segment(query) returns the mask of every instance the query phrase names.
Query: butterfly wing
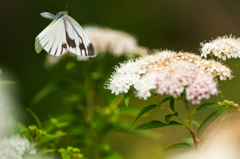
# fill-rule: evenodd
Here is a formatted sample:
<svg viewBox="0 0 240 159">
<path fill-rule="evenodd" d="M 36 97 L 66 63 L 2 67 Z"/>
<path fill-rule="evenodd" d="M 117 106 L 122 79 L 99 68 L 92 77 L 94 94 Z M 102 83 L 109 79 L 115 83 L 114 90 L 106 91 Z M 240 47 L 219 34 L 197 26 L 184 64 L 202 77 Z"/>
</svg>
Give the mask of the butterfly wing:
<svg viewBox="0 0 240 159">
<path fill-rule="evenodd" d="M 64 25 L 66 30 L 65 35 L 66 33 L 66 44 L 69 51 L 77 55 L 84 56 L 95 56 L 95 51 L 93 46 L 87 35 L 82 28 L 74 19 L 67 15 L 65 15 L 64 17 L 63 15 Z"/>
<path fill-rule="evenodd" d="M 35 49 L 37 53 L 40 53 L 42 51 L 43 47 L 42 46 L 44 45 L 42 45 L 46 39 L 44 38 L 48 37 L 49 34 L 51 29 L 56 21 L 55 19 L 54 21 L 47 26 L 35 39 Z"/>
<path fill-rule="evenodd" d="M 36 37 L 35 42 L 35 49 L 37 53 L 40 53 L 44 48 L 44 50 L 52 55 L 56 56 L 60 56 L 68 51 L 77 55 L 84 56 L 95 56 L 95 53 L 94 48 L 91 42 L 86 34 L 81 27 L 74 19 L 67 15 L 64 15 L 64 16 L 60 18 L 55 20 L 48 26 Z"/>
<path fill-rule="evenodd" d="M 66 52 L 67 52 L 67 46 L 63 44 L 67 43 L 66 42 L 65 28 L 64 26 L 63 19 L 61 18 L 55 20 L 48 26 L 36 37 L 35 42 L 35 49 L 37 53 L 40 53 L 42 49 L 42 48 L 47 52 L 51 54 L 51 55 L 60 56 Z"/>
</svg>

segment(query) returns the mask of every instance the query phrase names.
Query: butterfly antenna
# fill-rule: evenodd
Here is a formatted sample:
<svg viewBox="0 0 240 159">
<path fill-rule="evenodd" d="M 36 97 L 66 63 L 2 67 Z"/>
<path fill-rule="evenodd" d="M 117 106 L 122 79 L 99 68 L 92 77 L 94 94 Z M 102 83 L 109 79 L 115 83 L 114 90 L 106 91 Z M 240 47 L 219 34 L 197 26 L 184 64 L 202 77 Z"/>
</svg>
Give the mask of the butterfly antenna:
<svg viewBox="0 0 240 159">
<path fill-rule="evenodd" d="M 65 9 L 66 12 L 68 5 L 68 4 L 67 2 Z"/>
<path fill-rule="evenodd" d="M 69 10 L 69 9 L 81 4 L 85 3 L 85 1 L 83 1 L 79 3 L 66 9 L 66 11 Z"/>
</svg>

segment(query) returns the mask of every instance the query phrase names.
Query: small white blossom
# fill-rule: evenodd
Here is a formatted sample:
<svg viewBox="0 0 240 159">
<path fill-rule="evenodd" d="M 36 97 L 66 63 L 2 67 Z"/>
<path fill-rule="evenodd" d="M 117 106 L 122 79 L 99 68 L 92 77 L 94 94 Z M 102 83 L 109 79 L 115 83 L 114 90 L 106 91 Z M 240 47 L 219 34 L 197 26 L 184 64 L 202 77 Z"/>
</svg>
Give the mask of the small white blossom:
<svg viewBox="0 0 240 159">
<path fill-rule="evenodd" d="M 234 37 L 230 36 L 222 36 L 224 37 L 219 37 L 216 39 L 208 43 L 201 43 L 201 50 L 200 48 L 201 53 L 201 57 L 207 58 L 207 55 L 214 56 L 215 56 L 225 61 L 226 60 L 232 58 L 240 58 L 240 44 L 239 40 Z"/>
<path fill-rule="evenodd" d="M 32 144 L 30 144 L 29 140 L 20 136 L 21 135 L 18 135 L 14 136 L 7 138 L 0 139 L 0 158 L 3 159 L 22 159 L 22 156 L 27 153 L 32 155 L 36 153 L 36 150 L 34 149 Z"/>
<path fill-rule="evenodd" d="M 157 88 L 156 84 L 158 83 L 160 79 L 158 79 L 157 74 L 153 73 L 149 73 L 151 74 L 146 75 L 141 78 L 141 80 L 137 81 L 135 85 L 134 86 L 134 87 L 137 91 L 137 95 L 139 98 L 143 98 L 145 101 L 149 96 L 150 98 L 151 94 L 150 90 L 155 89 Z"/>
<path fill-rule="evenodd" d="M 217 87 L 216 82 L 214 82 L 212 78 L 208 76 L 204 76 L 206 75 L 199 73 L 197 76 L 192 82 L 186 89 L 186 99 L 192 101 L 192 104 L 199 104 L 202 99 L 209 99 L 210 95 L 216 95 L 217 93 Z"/>
</svg>

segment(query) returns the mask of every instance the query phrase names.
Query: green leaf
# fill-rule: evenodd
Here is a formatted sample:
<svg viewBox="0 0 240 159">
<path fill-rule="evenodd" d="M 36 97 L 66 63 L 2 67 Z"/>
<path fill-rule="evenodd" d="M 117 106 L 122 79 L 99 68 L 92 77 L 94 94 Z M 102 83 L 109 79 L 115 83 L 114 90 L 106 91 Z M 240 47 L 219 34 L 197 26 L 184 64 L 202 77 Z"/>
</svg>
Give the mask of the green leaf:
<svg viewBox="0 0 240 159">
<path fill-rule="evenodd" d="M 178 148 L 193 148 L 190 144 L 186 143 L 175 143 L 177 144 L 173 144 L 163 149 L 161 152 L 166 150 Z"/>
<path fill-rule="evenodd" d="M 53 135 L 47 134 L 40 139 L 40 140 L 35 144 L 40 145 L 49 141 L 58 139 L 59 138 L 66 135 L 66 133 L 60 132 L 62 133 L 58 133 Z"/>
<path fill-rule="evenodd" d="M 64 121 L 62 122 L 68 121 L 68 122 L 73 120 L 78 119 L 77 117 L 71 114 L 65 114 L 61 115 L 55 118 L 59 121 Z"/>
<path fill-rule="evenodd" d="M 126 106 L 127 107 L 128 107 L 129 101 L 133 91 L 131 90 L 128 91 L 128 92 L 124 94 L 124 98 Z"/>
<path fill-rule="evenodd" d="M 128 107 L 128 108 L 124 106 L 120 106 L 119 108 L 120 114 L 129 115 L 136 116 L 136 114 L 139 114 L 137 113 L 141 110 L 140 109 L 133 107 Z M 145 113 L 144 115 L 146 115 Z"/>
<path fill-rule="evenodd" d="M 173 100 L 175 98 L 171 97 L 167 97 L 164 99 L 159 103 L 158 102 L 158 106 L 159 106 L 164 103 L 170 100 Z"/>
<path fill-rule="evenodd" d="M 171 118 L 171 117 L 176 116 L 178 116 L 178 113 L 176 112 L 173 114 L 169 114 L 165 116 L 165 122 L 168 123 Z"/>
<path fill-rule="evenodd" d="M 199 121 L 192 120 L 192 123 L 198 127 L 201 125 L 201 122 L 197 122 Z"/>
<path fill-rule="evenodd" d="M 152 105 L 147 106 L 140 111 L 137 115 L 134 121 L 134 123 L 133 121 L 131 128 L 133 125 L 137 120 L 139 118 L 144 114 L 150 110 L 155 108 L 159 106 L 155 104 L 154 104 Z"/>
<path fill-rule="evenodd" d="M 172 109 L 175 113 L 175 99 L 171 99 L 170 101 L 170 105 L 171 111 Z"/>
<path fill-rule="evenodd" d="M 157 120 L 153 120 L 147 123 L 142 124 L 134 128 L 133 130 L 139 130 L 150 129 L 162 127 L 169 125 L 167 124 Z"/>
<path fill-rule="evenodd" d="M 57 124 L 58 129 L 59 128 L 63 128 L 68 126 L 72 124 L 69 120 L 68 122 L 62 122 Z"/>
<path fill-rule="evenodd" d="M 118 131 L 119 132 L 127 133 L 131 132 L 129 130 L 130 125 L 127 123 L 122 123 L 118 122 L 120 123 L 110 123 L 105 125 L 98 134 L 99 138 L 103 138 L 107 133 L 114 131 L 114 132 Z M 146 130 L 142 131 L 136 131 L 132 132 L 134 135 L 146 137 L 150 138 L 154 138 L 155 139 L 161 136 L 161 134 L 155 132 L 150 130 Z"/>
<path fill-rule="evenodd" d="M 39 129 L 42 129 L 42 126 L 40 121 L 36 114 L 31 110 L 32 109 L 27 108 L 27 111 L 33 116 L 36 121 L 38 125 Z"/>
<path fill-rule="evenodd" d="M 184 125 L 180 123 L 175 121 L 171 121 L 167 124 L 168 126 L 175 125 Z"/>
<path fill-rule="evenodd" d="M 228 108 L 227 106 L 222 108 L 221 108 L 209 115 L 202 123 L 199 127 L 197 131 L 197 137 L 199 138 L 201 137 L 203 133 L 206 129 L 215 119 L 219 117 L 219 115 L 220 115 Z"/>
<path fill-rule="evenodd" d="M 218 103 L 204 103 L 198 107 L 197 110 L 197 111 L 200 110 L 209 108 L 220 107 L 232 105 L 229 103 L 220 104 Z"/>
<path fill-rule="evenodd" d="M 139 118 L 144 114 L 150 110 L 161 106 L 161 104 L 162 104 L 172 99 L 175 99 L 172 97 L 167 97 L 164 99 L 156 105 L 157 104 L 151 105 L 150 105 L 142 109 L 137 115 L 134 121 L 134 123 L 133 121 L 131 128 L 133 125 L 137 120 Z"/>
<path fill-rule="evenodd" d="M 221 105 L 218 103 L 213 103 L 215 102 L 211 103 L 204 103 L 200 105 L 197 109 L 197 111 L 204 109 L 216 107 L 219 107 Z"/>
<path fill-rule="evenodd" d="M 223 96 L 222 92 L 218 92 L 218 95 L 223 98 Z"/>
<path fill-rule="evenodd" d="M 22 124 L 20 123 L 18 123 L 18 126 L 21 134 L 22 134 L 26 137 L 30 139 L 31 138 L 31 134 L 28 128 Z"/>
<path fill-rule="evenodd" d="M 193 120 L 192 119 L 192 123 L 198 127 L 201 125 L 201 122 L 200 122 Z M 185 121 L 189 123 L 189 120 L 185 120 Z"/>
<path fill-rule="evenodd" d="M 191 145 L 194 145 L 194 142 L 192 137 L 188 137 L 190 138 L 183 138 L 183 142 Z"/>
<path fill-rule="evenodd" d="M 59 148 L 59 153 L 61 153 L 61 155 L 62 159 L 71 159 L 67 153 L 65 149 L 61 148 L 60 150 Z"/>
<path fill-rule="evenodd" d="M 168 123 L 164 123 L 160 121 L 156 120 L 153 120 L 147 123 L 142 124 L 134 128 L 132 131 L 136 130 L 140 130 L 149 129 L 157 128 L 173 125 L 182 125 L 182 124 L 175 121 L 171 121 L 167 124 Z"/>
<path fill-rule="evenodd" d="M 172 114 L 169 114 L 165 116 L 165 122 L 168 123 L 172 116 Z"/>
</svg>

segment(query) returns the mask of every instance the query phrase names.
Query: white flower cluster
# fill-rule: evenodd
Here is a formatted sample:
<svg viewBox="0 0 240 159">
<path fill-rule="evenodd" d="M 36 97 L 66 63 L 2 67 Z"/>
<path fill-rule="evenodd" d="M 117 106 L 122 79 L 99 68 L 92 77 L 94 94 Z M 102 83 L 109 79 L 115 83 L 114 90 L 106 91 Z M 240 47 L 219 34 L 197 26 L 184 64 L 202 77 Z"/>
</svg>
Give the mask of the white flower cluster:
<svg viewBox="0 0 240 159">
<path fill-rule="evenodd" d="M 201 57 L 203 57 L 207 58 L 207 55 L 214 56 L 215 56 L 225 61 L 226 60 L 232 58 L 240 58 L 240 41 L 234 37 L 230 36 L 224 36 L 222 37 L 218 37 L 218 38 L 214 40 L 209 42 L 210 43 L 201 43 L 201 50 L 200 48 L 201 53 Z"/>
<path fill-rule="evenodd" d="M 191 63 L 195 63 L 198 67 L 204 71 L 205 71 L 205 73 L 214 77 L 219 77 L 221 81 L 222 80 L 231 79 L 232 77 L 232 71 L 227 67 L 223 65 L 219 62 L 217 62 L 213 60 L 207 60 L 203 59 L 199 56 L 194 54 L 188 53 L 178 52 L 180 53 L 172 53 L 166 58 L 165 59 L 161 58 L 162 62 L 161 62 L 157 65 L 155 65 L 155 70 L 153 68 L 152 71 L 160 71 L 162 70 L 158 70 L 163 68 L 163 67 L 159 65 L 167 66 L 166 65 L 172 62 L 180 61 L 182 60 L 187 61 Z M 162 56 L 161 53 L 157 53 L 154 57 Z"/>
<path fill-rule="evenodd" d="M 206 73 L 213 76 L 214 77 L 219 77 L 221 81 L 222 80 L 232 79 L 233 75 L 232 77 L 232 71 L 227 67 L 223 65 L 219 62 L 217 62 L 213 60 L 202 60 L 195 63 L 203 70 L 205 70 Z"/>
<path fill-rule="evenodd" d="M 186 89 L 186 99 L 193 102 L 191 103 L 194 104 L 200 104 L 200 101 L 203 99 L 209 99 L 210 95 L 217 95 L 218 91 L 217 90 L 217 84 L 213 79 L 211 76 L 206 76 L 206 74 L 199 73 L 195 76 L 197 77 L 193 77 L 191 82 L 190 82 L 188 87 Z"/>
<path fill-rule="evenodd" d="M 91 40 L 97 53 L 104 52 L 109 52 L 113 54 L 115 56 L 123 55 L 127 54 L 132 53 L 143 55 L 145 55 L 147 54 L 147 50 L 142 47 L 139 47 L 135 38 L 132 36 L 128 34 L 121 31 L 114 30 L 107 28 L 102 28 L 90 26 L 88 27 L 84 27 L 84 30 Z"/>
<path fill-rule="evenodd" d="M 193 104 L 199 104 L 202 98 L 209 99 L 210 95 L 217 94 L 217 89 L 216 84 L 213 79 L 200 70 L 195 64 L 185 61 L 180 61 L 178 62 L 173 62 L 168 65 L 165 69 L 160 72 L 145 74 L 134 86 L 137 92 L 137 96 L 145 99 L 151 95 L 151 90 L 155 89 L 155 92 L 162 95 L 165 94 L 170 95 L 174 97 L 180 96 L 186 88 L 186 99 L 192 101 Z"/>
<path fill-rule="evenodd" d="M 30 155 L 36 154 L 36 150 L 33 148 L 32 144 L 30 144 L 29 140 L 20 136 L 21 135 L 15 135 L 17 136 L 8 137 L 10 138 L 5 138 L 1 139 L 0 144 L 0 158 L 3 159 L 22 159 L 22 158 L 25 153 L 32 154 Z"/>
<path fill-rule="evenodd" d="M 176 97 L 185 91 L 186 91 L 186 99 L 190 100 L 194 104 L 199 103 L 202 98 L 208 99 L 211 94 L 217 94 L 217 85 L 215 81 L 214 83 L 214 78 L 219 77 L 222 79 L 232 78 L 230 69 L 218 62 L 205 60 L 198 56 L 193 54 L 187 53 L 178 53 L 167 51 L 163 51 L 155 54 L 136 59 L 135 61 L 131 60 L 127 62 L 119 64 L 121 65 L 115 68 L 115 71 L 109 80 L 106 88 L 110 90 L 117 95 L 120 93 L 126 93 L 132 85 L 136 90 L 137 97 L 146 99 L 151 96 L 151 90 L 153 90 L 159 94 L 167 94 Z"/>
<path fill-rule="evenodd" d="M 238 107 L 240 106 L 236 103 L 232 101 L 225 100 L 222 102 L 218 102 L 218 104 L 223 105 L 230 105 L 234 107 Z"/>
<path fill-rule="evenodd" d="M 84 30 L 90 39 L 93 44 L 96 54 L 104 53 L 108 52 L 114 56 L 116 57 L 121 56 L 125 56 L 129 58 L 136 56 L 134 55 L 143 56 L 148 54 L 148 50 L 146 48 L 142 47 L 137 44 L 137 40 L 132 36 L 128 34 L 121 31 L 118 31 L 107 28 L 102 28 L 90 26 L 88 27 L 84 27 Z M 45 67 L 49 67 L 59 62 L 59 60 L 60 60 L 66 56 L 75 56 L 77 55 L 75 55 L 71 53 L 67 53 L 62 56 L 57 57 L 52 55 L 48 54 L 45 62 Z M 81 61 L 90 59 L 88 57 L 78 56 L 76 56 L 77 60 Z"/>
<path fill-rule="evenodd" d="M 120 66 L 115 68 L 116 72 L 114 73 L 113 74 L 109 80 L 107 88 L 108 89 L 112 90 L 112 93 L 115 93 L 117 96 L 119 93 L 128 92 L 129 87 L 136 84 L 136 80 L 137 81 L 140 79 L 141 75 L 145 74 L 148 70 L 156 64 L 157 64 L 157 61 L 162 60 L 163 60 L 168 57 L 172 54 L 175 54 L 167 51 L 165 52 L 161 52 L 163 53 L 159 56 L 151 56 L 153 55 L 146 56 L 142 58 L 137 59 L 136 61 L 130 60 L 128 62 L 122 63 L 121 62 Z"/>
</svg>

